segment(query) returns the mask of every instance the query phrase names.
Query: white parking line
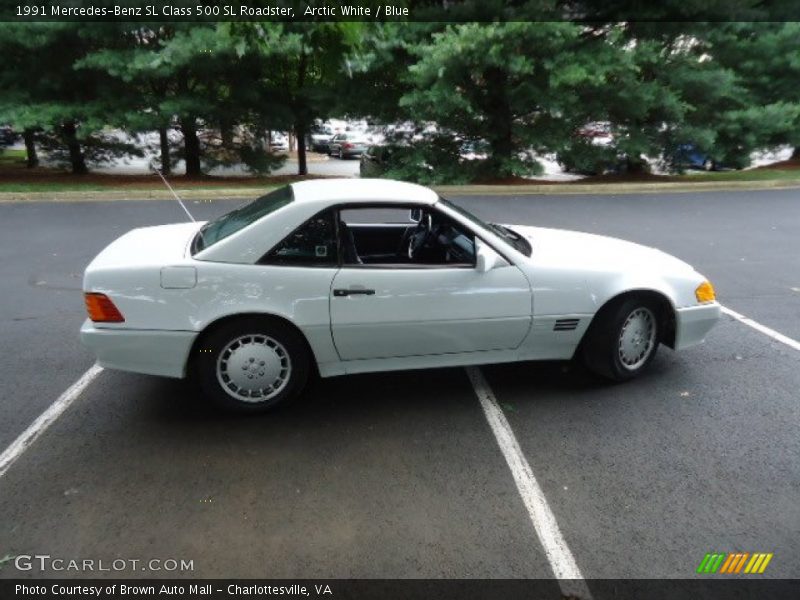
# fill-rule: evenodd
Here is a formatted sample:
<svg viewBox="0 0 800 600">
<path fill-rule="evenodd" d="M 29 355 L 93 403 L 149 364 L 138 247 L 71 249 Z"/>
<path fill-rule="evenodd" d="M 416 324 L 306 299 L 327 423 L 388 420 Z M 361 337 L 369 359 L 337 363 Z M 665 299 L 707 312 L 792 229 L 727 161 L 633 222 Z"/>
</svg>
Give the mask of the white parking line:
<svg viewBox="0 0 800 600">
<path fill-rule="evenodd" d="M 11 466 L 34 442 L 80 395 L 85 389 L 104 369 L 96 364 L 89 369 L 52 404 L 21 434 L 12 442 L 0 456 L 0 478 L 4 475 Z"/>
<path fill-rule="evenodd" d="M 777 341 L 794 349 L 800 351 L 800 342 L 784 335 L 749 318 L 725 306 L 721 306 L 722 312 L 728 315 L 746 325 L 772 338 Z"/>
<path fill-rule="evenodd" d="M 527 460 L 524 455 L 515 436 L 492 391 L 479 368 L 469 366 L 466 371 L 503 455 L 510 469 L 517 487 L 547 558 L 564 596 L 586 599 L 591 598 L 591 594 L 568 546 L 561 533 L 555 518 Z"/>
</svg>

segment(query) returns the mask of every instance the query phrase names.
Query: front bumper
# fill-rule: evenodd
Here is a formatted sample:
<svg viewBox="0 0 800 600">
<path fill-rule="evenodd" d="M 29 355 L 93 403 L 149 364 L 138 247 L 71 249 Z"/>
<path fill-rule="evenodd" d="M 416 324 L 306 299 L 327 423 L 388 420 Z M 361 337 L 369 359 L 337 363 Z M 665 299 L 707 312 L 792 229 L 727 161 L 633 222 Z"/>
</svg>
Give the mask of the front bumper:
<svg viewBox="0 0 800 600">
<path fill-rule="evenodd" d="M 719 320 L 721 315 L 721 308 L 717 302 L 707 304 L 676 309 L 676 331 L 674 349 L 679 350 L 702 343 L 708 333 L 716 324 Z"/>
<path fill-rule="evenodd" d="M 106 368 L 139 373 L 179 378 L 185 377 L 188 358 L 197 333 L 185 331 L 137 330 L 96 328 L 91 320 L 87 319 L 82 326 L 80 334 L 81 342 L 95 353 L 99 364 Z"/>
</svg>

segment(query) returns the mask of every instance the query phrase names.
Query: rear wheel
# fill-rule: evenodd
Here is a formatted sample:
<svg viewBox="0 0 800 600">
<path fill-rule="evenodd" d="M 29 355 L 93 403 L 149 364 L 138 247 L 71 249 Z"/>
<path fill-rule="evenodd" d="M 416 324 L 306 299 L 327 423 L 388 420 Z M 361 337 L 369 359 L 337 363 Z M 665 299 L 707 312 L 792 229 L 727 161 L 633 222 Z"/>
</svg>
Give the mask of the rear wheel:
<svg viewBox="0 0 800 600">
<path fill-rule="evenodd" d="M 305 385 L 308 378 L 310 359 L 303 339 L 293 328 L 277 320 L 253 317 L 238 320 L 224 324 L 210 333 L 199 346 L 194 365 L 194 374 L 204 394 L 220 407 L 243 412 L 261 412 L 285 404 L 297 396 Z"/>
<path fill-rule="evenodd" d="M 654 358 L 660 341 L 661 334 L 657 308 L 645 298 L 629 297 L 606 307 L 597 315 L 588 332 L 583 345 L 583 358 L 587 367 L 594 372 L 606 378 L 616 381 L 625 381 L 638 376 Z"/>
</svg>

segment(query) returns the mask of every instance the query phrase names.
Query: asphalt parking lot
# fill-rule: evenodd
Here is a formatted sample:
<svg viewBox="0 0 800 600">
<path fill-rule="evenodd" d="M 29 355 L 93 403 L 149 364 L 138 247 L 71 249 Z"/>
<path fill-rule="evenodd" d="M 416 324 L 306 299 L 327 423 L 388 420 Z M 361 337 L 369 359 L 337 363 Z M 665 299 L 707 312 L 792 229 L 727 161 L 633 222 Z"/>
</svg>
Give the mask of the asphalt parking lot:
<svg viewBox="0 0 800 600">
<path fill-rule="evenodd" d="M 221 415 L 199 402 L 192 386 L 180 381 L 104 371 L 0 479 L 0 557 L 37 553 L 63 557 L 192 559 L 194 571 L 169 575 L 199 577 L 462 578 L 544 578 L 552 576 L 551 566 L 471 384 L 462 368 L 333 378 L 316 383 L 300 401 L 286 410 L 256 418 Z M 774 552 L 765 578 L 800 578 L 800 352 L 726 315 L 704 345 L 677 354 L 663 347 L 646 376 L 626 385 L 607 386 L 570 363 L 516 364 L 481 368 L 537 480 L 584 578 L 688 578 L 707 552 Z M 691 263 L 714 283 L 722 304 L 797 341 L 800 334 L 800 190 L 599 196 L 508 196 L 451 198 L 484 218 L 498 222 L 560 227 L 611 235 L 658 247 Z M 82 319 L 81 270 L 102 247 L 132 227 L 184 220 L 174 201 L 0 204 L 0 342 L 1 346 L 0 453 L 94 363 L 77 340 Z M 198 220 L 227 211 L 236 203 L 189 203 Z M 0 577 L 42 577 L 38 571 L 21 573 L 6 563 Z"/>
</svg>

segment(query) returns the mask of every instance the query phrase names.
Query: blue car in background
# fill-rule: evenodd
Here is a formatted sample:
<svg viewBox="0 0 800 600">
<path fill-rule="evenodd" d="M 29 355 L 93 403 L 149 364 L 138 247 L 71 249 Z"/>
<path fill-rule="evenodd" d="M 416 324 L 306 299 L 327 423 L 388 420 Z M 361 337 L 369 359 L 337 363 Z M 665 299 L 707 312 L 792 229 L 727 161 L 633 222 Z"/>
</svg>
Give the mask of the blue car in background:
<svg viewBox="0 0 800 600">
<path fill-rule="evenodd" d="M 718 166 L 715 160 L 706 153 L 702 151 L 693 144 L 683 144 L 678 147 L 674 161 L 676 165 L 687 168 L 709 171 L 716 170 Z"/>
<path fill-rule="evenodd" d="M 678 146 L 673 158 L 673 164 L 678 167 L 711 171 L 722 169 L 742 169 L 746 167 L 750 164 L 749 154 L 745 151 L 735 151 L 727 153 L 724 157 L 717 156 L 713 156 L 708 153 L 703 151 L 694 144 L 684 144 Z"/>
</svg>

